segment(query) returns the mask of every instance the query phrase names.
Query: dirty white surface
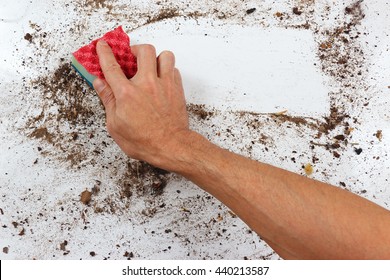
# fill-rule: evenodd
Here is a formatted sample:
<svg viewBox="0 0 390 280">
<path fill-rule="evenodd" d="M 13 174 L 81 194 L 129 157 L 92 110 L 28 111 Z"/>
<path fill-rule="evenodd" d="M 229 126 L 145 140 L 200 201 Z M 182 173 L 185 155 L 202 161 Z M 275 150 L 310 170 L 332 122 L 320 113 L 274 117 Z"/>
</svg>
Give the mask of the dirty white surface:
<svg viewBox="0 0 390 280">
<path fill-rule="evenodd" d="M 0 1 L 0 142 L 0 259 L 256 259 L 279 259 L 273 250 L 222 204 L 188 181 L 175 175 L 165 175 L 169 182 L 161 194 L 155 194 L 152 184 L 156 177 L 138 175 L 139 164 L 128 160 L 105 133 L 104 113 L 96 96 L 82 81 L 65 67 L 71 52 L 119 25 L 129 33 L 132 43 L 154 43 L 158 50 L 171 49 L 176 52 L 178 68 L 182 69 L 188 103 L 206 105 L 189 107 L 191 126 L 217 144 L 236 152 L 305 175 L 302 165 L 313 165 L 312 177 L 347 189 L 386 207 L 390 199 L 389 123 L 390 77 L 390 3 L 386 1 L 366 1 L 354 6 L 355 1 L 273 1 L 269 0 L 249 1 L 152 1 L 99 0 L 73 1 Z M 99 187 L 88 206 L 80 202 L 80 193 Z M 83 94 L 80 102 L 74 101 L 67 88 L 73 85 Z M 85 114 L 67 115 L 75 104 L 88 109 Z M 69 73 L 68 81 L 55 79 L 54 73 Z M 122 195 L 126 185 L 133 194 L 129 198 Z M 270 114 L 286 110 L 284 114 Z"/>
</svg>

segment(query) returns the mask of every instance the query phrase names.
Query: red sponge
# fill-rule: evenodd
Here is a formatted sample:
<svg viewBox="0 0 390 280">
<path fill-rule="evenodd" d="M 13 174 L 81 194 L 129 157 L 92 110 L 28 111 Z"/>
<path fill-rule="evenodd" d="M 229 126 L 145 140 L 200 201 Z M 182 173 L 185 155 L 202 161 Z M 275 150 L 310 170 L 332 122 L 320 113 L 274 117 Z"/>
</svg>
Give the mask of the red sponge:
<svg viewBox="0 0 390 280">
<path fill-rule="evenodd" d="M 104 79 L 104 75 L 100 66 L 98 56 L 96 50 L 96 45 L 98 41 L 102 39 L 108 43 L 111 47 L 117 61 L 121 67 L 127 78 L 132 78 L 136 74 L 137 70 L 137 64 L 136 57 L 132 54 L 130 46 L 130 39 L 128 35 L 124 32 L 121 26 L 107 33 L 102 37 L 81 48 L 73 53 L 74 58 L 83 66 L 88 73 L 99 78 Z"/>
</svg>

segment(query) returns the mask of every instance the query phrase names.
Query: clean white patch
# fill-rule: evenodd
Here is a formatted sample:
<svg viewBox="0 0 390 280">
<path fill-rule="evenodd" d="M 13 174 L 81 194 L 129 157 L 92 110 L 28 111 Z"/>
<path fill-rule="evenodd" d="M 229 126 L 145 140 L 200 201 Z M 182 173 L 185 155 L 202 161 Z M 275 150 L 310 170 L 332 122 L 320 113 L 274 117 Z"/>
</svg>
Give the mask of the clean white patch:
<svg viewBox="0 0 390 280">
<path fill-rule="evenodd" d="M 0 5 L 1 5 L 0 14 L 0 21 L 10 22 L 14 22 L 20 20 L 26 13 L 28 9 L 31 4 L 30 2 L 25 0 L 20 0 L 22 1 L 2 1 Z"/>
<path fill-rule="evenodd" d="M 133 44 L 138 43 L 150 43 L 156 46 L 158 52 L 165 50 L 172 50 L 176 56 L 177 67 L 181 70 L 188 102 L 213 106 L 220 109 L 239 110 L 247 110 L 261 113 L 287 110 L 291 114 L 307 116 L 320 116 L 329 113 L 328 91 L 326 77 L 320 72 L 314 39 L 310 31 L 279 28 L 267 28 L 243 26 L 204 20 L 192 20 L 177 18 L 148 25 L 129 33 Z"/>
</svg>

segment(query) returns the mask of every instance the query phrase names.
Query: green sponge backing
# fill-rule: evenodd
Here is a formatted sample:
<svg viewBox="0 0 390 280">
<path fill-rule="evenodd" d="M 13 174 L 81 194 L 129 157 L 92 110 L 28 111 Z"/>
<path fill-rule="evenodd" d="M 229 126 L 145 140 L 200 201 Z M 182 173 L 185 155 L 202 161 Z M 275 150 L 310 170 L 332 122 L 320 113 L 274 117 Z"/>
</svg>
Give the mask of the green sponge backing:
<svg viewBox="0 0 390 280">
<path fill-rule="evenodd" d="M 86 81 L 90 86 L 91 87 L 93 87 L 92 83 L 97 77 L 93 75 L 90 74 L 76 59 L 72 54 L 72 56 L 71 63 L 74 68 Z"/>
</svg>

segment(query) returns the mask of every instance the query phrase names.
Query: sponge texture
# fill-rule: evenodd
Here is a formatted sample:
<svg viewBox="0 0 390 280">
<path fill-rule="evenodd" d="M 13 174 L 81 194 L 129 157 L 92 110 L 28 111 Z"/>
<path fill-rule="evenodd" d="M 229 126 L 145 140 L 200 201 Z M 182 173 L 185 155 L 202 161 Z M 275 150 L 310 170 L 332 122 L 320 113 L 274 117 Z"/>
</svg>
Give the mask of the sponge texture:
<svg viewBox="0 0 390 280">
<path fill-rule="evenodd" d="M 91 42 L 90 44 L 83 47 L 73 53 L 72 64 L 87 81 L 90 85 L 92 83 L 94 78 L 96 77 L 104 79 L 104 75 L 100 66 L 98 56 L 96 50 L 96 45 L 99 40 L 103 40 L 107 42 L 112 49 L 113 52 L 116 59 L 127 78 L 131 78 L 137 73 L 137 64 L 136 57 L 132 54 L 130 46 L 130 38 L 123 30 L 121 26 L 107 33 L 102 37 Z"/>
</svg>

